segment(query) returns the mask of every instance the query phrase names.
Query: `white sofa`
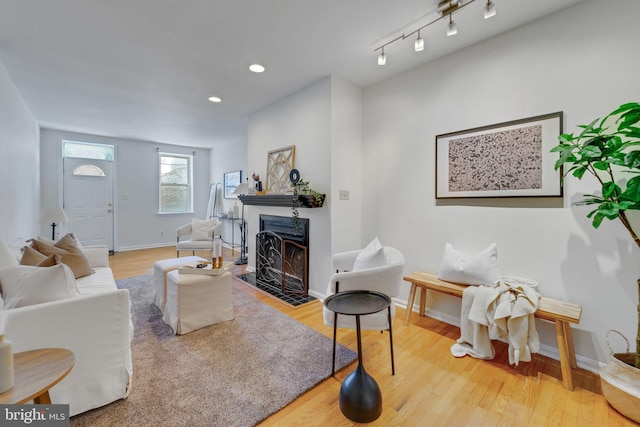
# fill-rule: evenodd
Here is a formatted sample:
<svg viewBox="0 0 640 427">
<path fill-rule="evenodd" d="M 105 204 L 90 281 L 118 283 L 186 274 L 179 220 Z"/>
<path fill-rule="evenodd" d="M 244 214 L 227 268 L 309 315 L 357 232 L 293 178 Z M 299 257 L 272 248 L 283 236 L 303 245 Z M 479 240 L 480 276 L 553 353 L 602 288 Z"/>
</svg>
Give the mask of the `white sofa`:
<svg viewBox="0 0 640 427">
<path fill-rule="evenodd" d="M 133 335 L 133 326 L 131 320 L 131 304 L 128 290 L 118 290 L 109 264 L 107 246 L 84 247 L 83 249 L 95 273 L 75 280 L 79 295 L 70 298 L 10 309 L 0 309 L 0 331 L 4 331 L 5 338 L 11 341 L 14 353 L 40 348 L 67 348 L 75 354 L 75 364 L 68 376 L 50 390 L 51 403 L 70 404 L 70 416 L 90 410 L 127 397 L 132 374 L 131 342 Z M 0 250 L 0 257 L 8 252 Z M 5 245 L 0 240 L 0 247 Z M 10 263 L 17 262 L 15 258 Z"/>
</svg>

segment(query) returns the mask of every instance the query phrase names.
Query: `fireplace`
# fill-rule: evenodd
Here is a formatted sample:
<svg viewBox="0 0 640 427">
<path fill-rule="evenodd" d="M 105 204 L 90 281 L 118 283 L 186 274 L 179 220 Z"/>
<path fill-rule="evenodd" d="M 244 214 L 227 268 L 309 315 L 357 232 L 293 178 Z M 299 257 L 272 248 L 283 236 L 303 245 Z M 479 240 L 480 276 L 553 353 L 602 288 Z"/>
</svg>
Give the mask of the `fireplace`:
<svg viewBox="0 0 640 427">
<path fill-rule="evenodd" d="M 295 294 L 308 295 L 309 261 L 309 219 L 298 218 L 299 227 L 297 233 L 291 217 L 267 215 L 259 215 L 260 232 L 256 234 L 256 283 L 266 286 L 279 287 L 283 294 Z"/>
</svg>

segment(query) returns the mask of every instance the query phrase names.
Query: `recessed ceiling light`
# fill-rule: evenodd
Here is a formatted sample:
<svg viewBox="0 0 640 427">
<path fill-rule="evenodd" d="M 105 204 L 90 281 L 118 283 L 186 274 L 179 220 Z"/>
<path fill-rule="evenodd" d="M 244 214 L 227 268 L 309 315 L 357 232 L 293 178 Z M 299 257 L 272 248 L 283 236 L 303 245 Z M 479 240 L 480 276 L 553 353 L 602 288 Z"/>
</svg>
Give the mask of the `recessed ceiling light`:
<svg viewBox="0 0 640 427">
<path fill-rule="evenodd" d="M 257 73 L 261 73 L 265 71 L 265 67 L 259 64 L 253 64 L 249 66 L 249 69 L 253 72 Z"/>
<path fill-rule="evenodd" d="M 212 96 L 208 98 L 211 102 L 218 103 L 222 102 L 222 98 L 221 98 L 217 96 Z"/>
</svg>

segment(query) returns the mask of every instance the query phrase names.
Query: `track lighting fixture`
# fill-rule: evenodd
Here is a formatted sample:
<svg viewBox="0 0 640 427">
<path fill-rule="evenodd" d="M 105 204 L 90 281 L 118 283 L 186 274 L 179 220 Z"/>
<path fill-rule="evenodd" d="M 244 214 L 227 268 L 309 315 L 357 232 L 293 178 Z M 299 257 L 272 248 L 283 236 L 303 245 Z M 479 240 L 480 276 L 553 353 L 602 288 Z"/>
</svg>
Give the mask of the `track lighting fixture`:
<svg viewBox="0 0 640 427">
<path fill-rule="evenodd" d="M 384 48 L 383 46 L 380 54 L 378 57 L 378 65 L 385 65 L 386 63 L 386 56 L 384 52 Z"/>
<path fill-rule="evenodd" d="M 424 50 L 424 40 L 421 36 L 421 30 L 445 18 L 449 19 L 446 32 L 447 36 L 451 36 L 457 34 L 457 26 L 453 19 L 453 14 L 477 0 L 441 0 L 438 5 L 437 12 L 440 16 L 411 32 L 407 34 L 403 34 L 389 41 L 374 49 L 374 52 L 380 51 L 378 58 L 378 65 L 386 65 L 386 55 L 384 51 L 385 47 L 399 40 L 403 40 L 417 34 L 414 45 L 415 52 L 419 52 Z M 496 15 L 495 3 L 491 0 L 487 0 L 484 10 L 484 18 L 487 19 Z"/>
<path fill-rule="evenodd" d="M 496 15 L 495 2 L 494 4 L 492 0 L 487 0 L 487 3 L 484 10 L 484 19 L 488 19 Z"/>
<path fill-rule="evenodd" d="M 450 13 L 449 18 L 450 18 L 449 23 L 447 29 L 447 36 L 452 36 L 457 34 L 457 27 L 456 23 L 452 20 L 452 16 Z"/>
<path fill-rule="evenodd" d="M 416 40 L 415 41 L 414 47 L 416 52 L 423 51 L 424 49 L 424 39 L 421 38 L 420 34 L 420 30 L 418 30 L 418 36 Z"/>
</svg>

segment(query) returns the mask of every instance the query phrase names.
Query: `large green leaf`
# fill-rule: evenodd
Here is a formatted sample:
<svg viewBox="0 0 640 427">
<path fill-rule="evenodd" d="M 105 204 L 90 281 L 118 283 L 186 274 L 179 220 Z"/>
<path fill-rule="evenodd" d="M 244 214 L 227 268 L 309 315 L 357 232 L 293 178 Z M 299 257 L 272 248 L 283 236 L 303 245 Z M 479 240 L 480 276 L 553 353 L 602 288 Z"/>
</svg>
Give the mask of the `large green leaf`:
<svg viewBox="0 0 640 427">
<path fill-rule="evenodd" d="M 615 197 L 622 192 L 619 186 L 614 182 L 605 182 L 602 186 L 602 193 L 604 198 L 610 198 Z"/>
</svg>

